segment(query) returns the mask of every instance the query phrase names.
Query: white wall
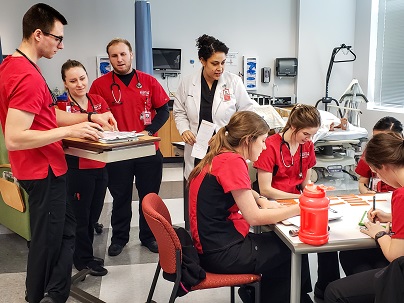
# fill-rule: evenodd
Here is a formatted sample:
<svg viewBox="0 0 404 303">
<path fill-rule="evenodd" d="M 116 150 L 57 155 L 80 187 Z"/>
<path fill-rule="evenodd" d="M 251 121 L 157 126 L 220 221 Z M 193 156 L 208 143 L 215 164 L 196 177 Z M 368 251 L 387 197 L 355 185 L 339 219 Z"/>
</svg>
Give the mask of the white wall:
<svg viewBox="0 0 404 303">
<path fill-rule="evenodd" d="M 321 98 L 325 96 L 326 76 L 332 52 L 334 48 L 344 44 L 353 46 L 353 50 L 355 51 L 354 37 L 356 1 L 348 0 L 330 0 L 326 1 L 310 0 L 299 0 L 299 11 L 298 56 L 300 63 L 297 90 L 298 101 L 304 103 L 313 105 Z M 339 100 L 353 78 L 353 63 L 335 63 L 333 66 L 329 83 L 329 96 Z M 341 51 L 335 59 L 340 59 L 345 58 Z M 320 110 L 324 107 L 319 106 Z"/>
<path fill-rule="evenodd" d="M 50 0 L 42 1 L 50 5 L 59 11 L 66 17 L 68 24 L 64 29 L 64 42 L 65 48 L 57 53 L 51 61 L 42 58 L 38 63 L 49 85 L 52 89 L 57 86 L 61 89 L 63 86 L 60 74 L 60 69 L 63 63 L 68 59 L 75 59 L 80 61 L 84 64 L 88 71 L 90 80 L 94 80 L 96 76 L 96 56 L 101 55 L 106 56 L 105 47 L 111 39 L 118 36 L 126 38 L 134 45 L 134 0 L 119 0 L 119 6 L 116 1 L 102 0 L 72 0 L 66 1 Z M 0 32 L 3 54 L 9 54 L 15 51 L 13 50 L 20 45 L 22 35 L 22 18 L 25 12 L 34 4 L 39 1 L 27 0 L 10 1 L 8 0 L 0 0 Z"/>
<path fill-rule="evenodd" d="M 238 66 L 227 66 L 226 69 L 235 73 L 242 72 L 242 55 L 259 56 L 259 69 L 264 66 L 272 67 L 271 82 L 266 84 L 259 83 L 257 93 L 272 94 L 272 86 L 274 82 L 274 60 L 278 57 L 296 57 L 297 11 L 297 2 L 293 0 L 258 0 L 254 1 L 246 0 L 203 0 L 195 1 L 173 0 L 168 1 L 154 0 L 149 0 L 151 4 L 153 47 L 182 48 L 182 72 L 181 77 L 191 74 L 195 70 L 199 69 L 201 65 L 198 60 L 197 51 L 195 40 L 203 34 L 209 34 L 224 42 L 230 48 L 230 52 L 238 52 L 239 56 Z M 289 96 L 294 93 L 294 79 L 279 78 L 275 80 L 280 89 L 276 92 L 278 96 Z M 169 78 L 168 83 L 171 90 L 175 91 L 179 82 L 177 78 Z M 162 81 L 160 77 L 155 75 L 166 88 L 166 81 Z M 190 64 L 190 59 L 195 61 L 194 65 Z"/>
<path fill-rule="evenodd" d="M 181 48 L 183 53 L 182 77 L 191 73 L 200 66 L 195 45 L 195 39 L 205 33 L 215 36 L 227 44 L 232 52 L 239 52 L 238 66 L 228 66 L 227 69 L 236 73 L 242 70 L 242 54 L 259 56 L 259 67 L 268 66 L 272 68 L 271 82 L 267 84 L 259 84 L 258 93 L 271 94 L 271 88 L 274 81 L 279 85 L 278 96 L 290 96 L 297 91 L 298 101 L 313 104 L 325 94 L 325 79 L 332 49 L 342 43 L 352 45 L 358 57 L 354 64 L 350 63 L 334 64 L 329 87 L 329 95 L 338 100 L 354 76 L 366 89 L 368 45 L 366 34 L 370 20 L 370 0 L 303 0 L 258 0 L 254 1 L 244 0 L 201 0 L 197 1 L 175 0 L 151 0 L 153 47 Z M 91 81 L 95 78 L 96 62 L 96 55 L 105 55 L 105 46 L 111 38 L 118 36 L 125 37 L 134 45 L 134 0 L 119 0 L 119 4 L 109 0 L 71 0 L 67 1 L 45 0 L 65 15 L 69 23 L 65 28 L 65 49 L 59 52 L 51 61 L 40 59 L 39 64 L 50 86 L 62 88 L 59 69 L 63 62 L 69 58 L 81 61 L 87 67 Z M 0 33 L 4 53 L 12 53 L 21 41 L 21 19 L 26 10 L 37 1 L 29 0 L 20 0 L 16 1 L 0 0 Z M 273 79 L 274 61 L 275 57 L 299 57 L 298 79 Z M 170 90 L 175 91 L 178 84 L 178 78 L 168 78 Z M 374 124 L 378 117 L 371 116 L 370 123 Z M 163 85 L 167 87 L 166 82 L 156 75 Z M 194 66 L 189 63 L 190 59 L 196 60 Z"/>
</svg>

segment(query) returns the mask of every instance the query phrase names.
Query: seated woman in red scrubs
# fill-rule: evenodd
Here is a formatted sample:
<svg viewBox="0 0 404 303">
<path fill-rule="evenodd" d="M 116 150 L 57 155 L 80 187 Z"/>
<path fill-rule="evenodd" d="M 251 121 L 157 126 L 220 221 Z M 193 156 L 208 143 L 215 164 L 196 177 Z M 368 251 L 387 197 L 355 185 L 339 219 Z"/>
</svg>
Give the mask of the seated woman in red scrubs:
<svg viewBox="0 0 404 303">
<path fill-rule="evenodd" d="M 369 166 L 366 162 L 363 154 L 359 161 L 355 171 L 360 177 L 359 180 L 359 190 L 361 194 L 370 193 L 383 192 L 394 191 L 394 188 L 388 185 L 378 178 L 376 174 L 372 172 Z M 402 123 L 394 117 L 387 116 L 382 118 L 374 125 L 373 130 L 373 135 L 380 133 L 395 132 L 402 135 L 403 129 Z"/>
<path fill-rule="evenodd" d="M 377 247 L 377 248 L 362 250 L 356 250 L 340 251 L 339 256 L 341 265 L 344 271 L 347 276 L 364 271 L 386 266 L 390 263 L 385 257 L 381 249 Z M 373 172 L 365 160 L 365 154 L 364 152 L 359 161 L 355 171 L 360 176 L 359 181 L 359 192 L 365 194 L 370 193 L 394 191 L 395 188 L 387 184 L 377 176 L 376 172 Z M 380 119 L 373 127 L 373 135 L 391 132 L 396 133 L 400 136 L 402 136 L 403 127 L 401 122 L 393 117 L 387 116 Z"/>
<path fill-rule="evenodd" d="M 320 112 L 314 107 L 309 105 L 297 104 L 291 111 L 287 122 L 282 132 L 271 136 L 266 141 L 266 145 L 267 149 L 263 151 L 258 159 L 253 165 L 257 169 L 259 190 L 260 194 L 266 197 L 274 199 L 282 199 L 299 198 L 302 190 L 310 180 L 311 173 L 311 169 L 316 163 L 314 145 L 311 139 L 316 133 L 321 125 Z M 315 286 L 314 295 L 320 298 L 324 298 L 324 291 L 329 282 L 333 281 L 340 278 L 338 256 L 337 252 L 318 253 L 318 279 Z"/>
<path fill-rule="evenodd" d="M 393 192 L 391 202 L 391 213 L 387 213 L 380 210 L 371 208 L 368 212 L 368 222 L 365 223 L 365 228 L 360 230 L 374 239 L 388 262 L 392 262 L 404 255 L 404 143 L 402 135 L 392 132 L 376 134 L 368 143 L 365 152 L 365 160 L 369 164 L 373 171 L 377 173 L 384 182 L 397 189 Z M 374 302 L 403 302 L 402 268 L 399 267 L 394 270 L 395 274 L 390 276 L 385 276 L 381 268 L 364 271 L 330 283 L 325 292 L 325 303 L 349 302 L 351 303 Z M 395 269 L 389 266 L 384 270 L 390 272 Z M 380 297 L 375 300 L 376 296 Z"/>
<path fill-rule="evenodd" d="M 285 219 L 300 214 L 300 209 L 298 205 L 283 207 L 277 202 L 268 200 L 252 190 L 246 160 L 256 161 L 260 153 L 266 148 L 265 141 L 268 135 L 269 127 L 265 121 L 256 113 L 249 111 L 241 111 L 234 114 L 227 125 L 220 129 L 210 142 L 210 151 L 194 169 L 189 176 L 189 202 L 190 224 L 193 241 L 199 255 L 202 267 L 208 271 L 216 273 L 256 273 L 262 274 L 261 287 L 261 302 L 282 303 L 290 301 L 290 274 L 291 252 L 275 233 L 269 232 L 254 234 L 249 232 L 250 226 L 273 224 Z M 312 302 L 307 293 L 311 291 L 310 277 L 308 263 L 303 260 L 302 269 L 302 289 L 301 302 Z M 240 288 L 239 293 L 244 303 L 253 301 L 251 293 L 244 288 Z"/>
</svg>

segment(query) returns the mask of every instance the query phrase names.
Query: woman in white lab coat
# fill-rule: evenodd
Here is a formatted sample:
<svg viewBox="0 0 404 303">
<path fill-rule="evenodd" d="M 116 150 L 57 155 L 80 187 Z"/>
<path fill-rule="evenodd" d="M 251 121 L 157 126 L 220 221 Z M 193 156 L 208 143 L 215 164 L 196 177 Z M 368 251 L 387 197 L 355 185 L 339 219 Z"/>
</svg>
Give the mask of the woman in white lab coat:
<svg viewBox="0 0 404 303">
<path fill-rule="evenodd" d="M 247 110 L 253 111 L 254 101 L 250 98 L 240 77 L 229 72 L 224 71 L 226 58 L 229 49 L 224 43 L 213 37 L 205 34 L 197 39 L 198 56 L 201 63 L 202 67 L 198 72 L 185 78 L 179 85 L 174 102 L 173 111 L 176 126 L 185 144 L 184 157 L 185 165 L 184 176 L 186 180 L 195 165 L 195 158 L 191 157 L 192 147 L 196 141 L 196 137 L 201 121 L 205 120 L 216 124 L 215 129 L 216 131 L 227 124 L 233 114 L 238 111 Z"/>
</svg>

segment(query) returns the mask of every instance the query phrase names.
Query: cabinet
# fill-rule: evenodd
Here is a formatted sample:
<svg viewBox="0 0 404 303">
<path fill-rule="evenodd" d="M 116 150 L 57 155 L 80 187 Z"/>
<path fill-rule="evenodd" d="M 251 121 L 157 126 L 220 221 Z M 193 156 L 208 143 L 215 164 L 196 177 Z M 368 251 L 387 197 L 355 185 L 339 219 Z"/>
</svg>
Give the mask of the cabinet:
<svg viewBox="0 0 404 303">
<path fill-rule="evenodd" d="M 182 141 L 182 139 L 176 127 L 174 119 L 172 110 L 170 110 L 169 118 L 166 122 L 161 128 L 158 132 L 158 135 L 161 139 L 159 146 L 160 146 L 160 150 L 162 153 L 164 157 L 174 157 L 179 156 L 174 152 L 174 148 L 171 143 L 174 142 L 178 142 Z"/>
</svg>

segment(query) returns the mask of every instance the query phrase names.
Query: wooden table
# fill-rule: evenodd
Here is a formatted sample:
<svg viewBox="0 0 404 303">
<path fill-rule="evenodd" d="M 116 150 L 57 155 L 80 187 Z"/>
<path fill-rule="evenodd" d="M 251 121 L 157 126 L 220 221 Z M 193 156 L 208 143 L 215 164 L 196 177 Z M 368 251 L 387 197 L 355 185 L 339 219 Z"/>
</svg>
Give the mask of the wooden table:
<svg viewBox="0 0 404 303">
<path fill-rule="evenodd" d="M 141 136 L 136 140 L 117 143 L 103 143 L 85 139 L 73 138 L 67 138 L 62 140 L 63 142 L 65 153 L 71 155 L 103 162 L 107 163 L 154 155 L 156 151 L 154 142 L 160 141 L 160 137 L 148 136 Z"/>
</svg>

